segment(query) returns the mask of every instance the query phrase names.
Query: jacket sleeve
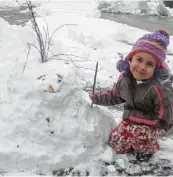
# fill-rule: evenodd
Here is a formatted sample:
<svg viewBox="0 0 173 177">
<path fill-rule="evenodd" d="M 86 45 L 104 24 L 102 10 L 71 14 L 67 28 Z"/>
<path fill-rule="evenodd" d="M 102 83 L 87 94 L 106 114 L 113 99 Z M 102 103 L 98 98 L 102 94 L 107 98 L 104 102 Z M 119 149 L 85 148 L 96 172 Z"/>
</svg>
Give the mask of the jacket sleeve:
<svg viewBox="0 0 173 177">
<path fill-rule="evenodd" d="M 171 80 L 169 80 L 163 84 L 166 88 L 170 89 L 170 90 L 173 94 L 173 89 Z"/>
<path fill-rule="evenodd" d="M 93 104 L 95 104 L 105 106 L 110 106 L 123 103 L 126 101 L 122 99 L 120 95 L 121 85 L 121 80 L 118 80 L 114 87 L 111 89 L 107 91 L 102 92 L 98 92 L 94 94 L 92 98 Z"/>
<path fill-rule="evenodd" d="M 153 110 L 156 116 L 157 116 L 158 124 L 162 125 L 160 126 L 166 129 L 170 129 L 169 128 L 172 122 L 173 118 L 172 110 L 172 106 L 171 99 L 170 99 L 172 96 L 169 91 L 166 91 L 166 90 L 155 85 L 152 89 L 152 98 L 154 105 L 154 110 Z"/>
</svg>

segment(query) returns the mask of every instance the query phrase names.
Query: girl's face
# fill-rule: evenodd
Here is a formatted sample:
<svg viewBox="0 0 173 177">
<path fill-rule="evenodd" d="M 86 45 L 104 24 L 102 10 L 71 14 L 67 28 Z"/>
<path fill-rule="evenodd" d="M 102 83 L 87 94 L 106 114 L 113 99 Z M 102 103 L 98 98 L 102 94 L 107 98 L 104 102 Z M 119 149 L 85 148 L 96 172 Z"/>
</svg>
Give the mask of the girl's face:
<svg viewBox="0 0 173 177">
<path fill-rule="evenodd" d="M 141 52 L 136 54 L 132 57 L 132 59 L 130 63 L 130 70 L 133 76 L 136 80 L 145 80 L 150 79 L 153 75 L 155 70 L 156 64 L 156 62 L 153 56 L 145 52 Z"/>
</svg>

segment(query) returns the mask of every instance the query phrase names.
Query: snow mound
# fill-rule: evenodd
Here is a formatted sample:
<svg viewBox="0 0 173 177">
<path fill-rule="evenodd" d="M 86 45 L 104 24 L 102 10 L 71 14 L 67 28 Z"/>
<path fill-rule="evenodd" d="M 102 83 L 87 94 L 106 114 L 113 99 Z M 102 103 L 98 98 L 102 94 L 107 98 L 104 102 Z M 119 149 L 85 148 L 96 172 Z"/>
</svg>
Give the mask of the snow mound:
<svg viewBox="0 0 173 177">
<path fill-rule="evenodd" d="M 72 166 L 77 163 L 93 160 L 103 149 L 108 138 L 111 129 L 115 124 L 112 116 L 107 109 L 95 106 L 91 109 L 88 95 L 81 86 L 77 70 L 74 65 L 63 61 L 52 60 L 45 63 L 40 63 L 38 55 L 34 50 L 31 51 L 28 63 L 23 74 L 22 73 L 26 59 L 28 49 L 27 42 L 35 43 L 35 36 L 25 27 L 21 27 L 11 26 L 1 19 L 0 24 L 4 27 L 4 31 L 1 30 L 1 52 L 5 55 L 0 57 L 1 65 L 1 86 L 0 90 L 1 96 L 0 110 L 1 114 L 0 124 L 1 142 L 0 151 L 1 167 L 0 165 L 1 172 L 10 172 L 31 171 L 35 173 L 48 173 L 55 169 L 63 167 Z M 13 47 L 13 52 L 5 56 Z M 9 37 L 12 41 L 8 43 L 3 41 L 10 41 Z"/>
<path fill-rule="evenodd" d="M 10 89 L 11 87 L 10 95 L 17 95 L 10 104 L 3 104 L 3 109 L 11 111 L 4 112 L 1 118 L 1 125 L 0 129 L 2 146 L 1 144 L 0 156 L 2 164 L 1 167 L 4 171 L 39 170 L 46 172 L 49 172 L 55 168 L 66 167 L 78 162 L 91 158 L 91 155 L 97 154 L 107 140 L 111 127 L 114 123 L 111 117 L 104 110 L 99 108 L 91 109 L 88 94 L 83 91 L 79 84 L 73 68 L 62 63 L 53 61 L 42 66 L 39 66 L 42 72 L 34 72 L 36 71 L 27 72 L 27 76 L 23 76 L 11 84 Z M 63 70 L 53 70 L 54 66 L 60 64 L 61 64 Z"/>
<path fill-rule="evenodd" d="M 146 1 L 141 1 L 137 0 L 129 1 L 121 0 L 123 1 L 116 0 L 114 1 L 99 1 L 98 4 L 98 9 L 102 12 L 117 13 L 121 13 L 139 15 L 157 15 L 166 16 L 170 16 L 172 15 L 172 11 L 171 9 L 166 7 L 162 1 L 150 1 L 144 0 Z"/>
</svg>

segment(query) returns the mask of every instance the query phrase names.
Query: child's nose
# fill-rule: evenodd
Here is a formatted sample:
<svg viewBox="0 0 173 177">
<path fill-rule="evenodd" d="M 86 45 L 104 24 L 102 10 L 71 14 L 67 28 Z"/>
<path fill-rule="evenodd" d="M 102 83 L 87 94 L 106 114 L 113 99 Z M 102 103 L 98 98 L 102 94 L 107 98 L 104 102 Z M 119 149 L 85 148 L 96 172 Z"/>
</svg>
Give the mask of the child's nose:
<svg viewBox="0 0 173 177">
<path fill-rule="evenodd" d="M 140 68 L 143 72 L 146 68 L 145 64 L 140 64 Z"/>
</svg>

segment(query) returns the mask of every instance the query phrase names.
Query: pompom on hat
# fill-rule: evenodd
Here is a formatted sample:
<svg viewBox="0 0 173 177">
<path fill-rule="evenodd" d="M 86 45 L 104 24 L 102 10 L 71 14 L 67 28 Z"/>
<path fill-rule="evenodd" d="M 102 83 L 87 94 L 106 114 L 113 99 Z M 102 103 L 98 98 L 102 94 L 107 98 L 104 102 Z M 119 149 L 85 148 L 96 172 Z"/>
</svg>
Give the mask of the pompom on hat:
<svg viewBox="0 0 173 177">
<path fill-rule="evenodd" d="M 132 50 L 131 51 L 123 61 L 122 59 L 117 62 L 117 70 L 120 72 L 125 72 L 129 71 L 129 67 L 130 67 L 129 63 L 135 54 L 142 52 L 146 52 L 150 54 L 155 58 L 157 66 L 156 65 L 155 74 L 156 76 L 163 80 L 167 79 L 169 76 L 169 72 L 165 66 L 164 67 L 164 62 L 166 58 L 167 48 L 169 44 L 169 35 L 167 31 L 165 30 L 159 30 L 153 33 L 143 35 L 141 38 L 139 38 L 133 46 Z"/>
</svg>

